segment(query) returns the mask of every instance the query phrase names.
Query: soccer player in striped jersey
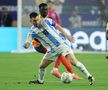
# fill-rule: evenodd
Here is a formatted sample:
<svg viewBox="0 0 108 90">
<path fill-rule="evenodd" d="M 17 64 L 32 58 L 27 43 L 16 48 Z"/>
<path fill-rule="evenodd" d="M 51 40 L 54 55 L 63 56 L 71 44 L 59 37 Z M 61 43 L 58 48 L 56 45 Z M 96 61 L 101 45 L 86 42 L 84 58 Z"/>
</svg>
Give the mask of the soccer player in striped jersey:
<svg viewBox="0 0 108 90">
<path fill-rule="evenodd" d="M 41 3 L 39 6 L 39 13 L 40 11 L 39 19 L 41 20 L 46 17 L 49 17 L 47 16 L 48 12 L 48 7 L 46 3 Z M 40 53 L 44 53 L 45 54 L 47 50 L 46 50 L 45 46 L 44 48 L 43 46 L 39 41 L 35 39 L 35 40 L 32 41 L 32 45 L 34 46 L 35 50 L 39 52 Z M 58 71 L 58 67 L 60 64 L 60 62 L 62 62 L 62 63 L 66 61 L 63 61 L 63 58 L 62 61 L 59 59 L 59 56 L 55 62 L 53 70 L 51 71 L 52 75 L 56 76 L 56 77 L 60 78 L 61 76 L 60 72 Z M 73 78 L 76 79 L 82 79 L 82 78 L 75 74 Z M 65 64 L 65 67 L 68 68 L 68 64 Z M 64 37 L 62 38 L 64 39 L 68 42 Z M 59 31 L 57 32 L 60 33 Z M 60 35 L 62 34 L 58 34 Z M 55 20 L 55 19 L 54 18 L 54 20 Z M 36 46 L 36 44 L 37 44 L 37 45 Z"/>
<path fill-rule="evenodd" d="M 44 57 L 40 65 L 40 70 L 39 77 L 38 81 L 35 81 L 39 83 L 39 84 L 43 84 L 44 75 L 45 69 L 51 62 L 56 60 L 59 56 L 60 59 L 66 59 L 63 61 L 66 61 L 61 63 L 65 64 L 69 61 L 63 56 L 67 55 L 67 57 L 69 53 L 72 52 L 70 48 L 68 48 L 67 44 L 66 46 L 63 40 L 61 39 L 56 31 L 53 27 L 49 25 L 52 21 L 51 19 L 48 19 L 39 21 L 37 14 L 35 13 L 31 13 L 30 15 L 31 21 L 33 25 L 31 30 L 28 35 L 28 38 L 25 44 L 24 45 L 25 48 L 29 47 L 30 41 L 33 39 L 31 38 L 35 39 L 35 38 L 39 40 L 46 49 L 47 47 L 47 52 Z M 70 63 L 68 63 L 68 67 L 71 68 L 71 69 L 67 70 L 74 75 L 72 76 L 76 75 L 74 74 L 72 69 L 70 64 Z M 55 26 L 57 24 L 54 22 L 51 24 Z M 71 37 L 68 37 L 68 34 L 67 36 L 71 41 Z M 37 16 L 37 20 L 35 20 L 35 17 Z M 46 23 L 50 22 L 49 23 L 49 24 Z M 39 28 L 38 26 L 39 24 Z M 66 35 L 65 33 L 64 35 Z M 38 23 L 35 23 L 36 22 Z M 46 26 L 47 25 L 49 26 Z M 64 55 L 61 55 L 62 54 Z"/>
<path fill-rule="evenodd" d="M 88 72 L 83 64 L 80 62 L 79 61 L 75 62 L 77 60 L 74 56 L 74 58 L 70 59 L 71 64 L 74 65 L 82 71 L 83 71 L 83 73 L 87 76 L 89 80 L 93 81 L 93 79 L 88 73 Z M 45 18 L 47 14 L 48 9 L 46 8 L 48 8 L 47 4 L 43 3 L 42 2 L 39 6 L 40 16 L 42 20 L 42 17 Z M 55 62 L 53 70 L 50 72 L 57 77 L 60 77 L 60 71 L 59 73 L 58 68 L 61 62 L 59 58 L 55 61 Z M 71 47 L 70 45 L 72 45 L 70 43 L 65 37 L 61 36 L 63 39 L 67 44 L 67 45 Z M 75 78 L 73 79 L 83 79 L 77 75 L 73 77 Z M 60 36 L 60 33 L 58 30 L 59 34 Z M 76 60 L 75 61 L 75 59 L 76 59 Z M 63 62 L 63 61 L 62 60 L 62 62 Z M 67 66 L 66 65 L 66 67 L 67 67 Z"/>
<path fill-rule="evenodd" d="M 34 13 L 34 12 L 30 14 L 30 18 L 32 25 L 33 23 L 32 30 L 30 32 L 28 40 L 30 40 L 32 34 L 32 38 L 35 38 L 39 40 L 46 49 L 47 47 L 47 52 L 45 56 L 44 56 L 42 61 L 40 65 L 39 76 L 38 80 L 34 81 L 31 81 L 31 83 L 36 83 L 43 84 L 44 80 L 44 77 L 45 69 L 51 62 L 56 60 L 59 56 L 62 57 L 67 57 L 63 59 L 65 59 L 65 61 L 67 61 L 66 58 L 70 60 L 70 61 L 74 61 L 72 63 L 82 71 L 88 78 L 88 81 L 89 79 L 91 85 L 93 84 L 94 80 L 94 79 L 91 74 L 90 74 L 82 63 L 78 61 L 77 60 L 74 55 L 71 48 L 70 48 L 58 34 L 55 28 L 53 27 L 60 28 L 57 30 L 60 30 L 69 41 L 72 41 L 72 38 L 65 33 L 61 27 L 52 20 L 48 18 L 45 18 L 39 21 L 39 17 L 38 17 L 37 13 Z M 24 46 L 27 47 L 29 46 L 28 42 L 25 43 Z M 73 71 L 70 72 L 74 75 Z"/>
</svg>

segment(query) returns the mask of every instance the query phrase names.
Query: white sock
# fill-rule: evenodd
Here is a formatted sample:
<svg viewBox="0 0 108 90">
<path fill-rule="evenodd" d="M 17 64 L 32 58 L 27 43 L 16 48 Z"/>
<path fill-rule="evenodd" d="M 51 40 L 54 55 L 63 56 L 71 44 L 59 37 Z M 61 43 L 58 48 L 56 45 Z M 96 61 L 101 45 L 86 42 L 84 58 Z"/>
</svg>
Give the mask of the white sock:
<svg viewBox="0 0 108 90">
<path fill-rule="evenodd" d="M 39 78 L 38 79 L 41 83 L 44 82 L 45 69 L 44 68 L 40 68 L 39 71 Z"/>
<path fill-rule="evenodd" d="M 85 76 L 86 74 L 86 77 L 92 76 L 91 75 L 86 68 L 81 62 L 77 61 L 76 65 L 75 65 L 78 69 L 84 73 Z"/>
<path fill-rule="evenodd" d="M 53 66 L 53 70 L 58 70 L 58 68 L 54 67 Z"/>
<path fill-rule="evenodd" d="M 76 73 L 72 73 L 72 76 L 76 75 L 74 74 Z"/>
</svg>

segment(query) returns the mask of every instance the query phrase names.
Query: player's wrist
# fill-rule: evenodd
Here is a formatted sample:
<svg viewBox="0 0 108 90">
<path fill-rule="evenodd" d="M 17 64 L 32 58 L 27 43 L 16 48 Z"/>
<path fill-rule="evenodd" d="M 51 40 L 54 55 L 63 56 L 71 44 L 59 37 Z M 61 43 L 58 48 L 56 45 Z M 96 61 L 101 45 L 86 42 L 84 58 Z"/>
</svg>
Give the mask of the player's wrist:
<svg viewBox="0 0 108 90">
<path fill-rule="evenodd" d="M 30 44 L 29 42 L 25 42 L 23 47 L 26 49 L 29 48 Z"/>
</svg>

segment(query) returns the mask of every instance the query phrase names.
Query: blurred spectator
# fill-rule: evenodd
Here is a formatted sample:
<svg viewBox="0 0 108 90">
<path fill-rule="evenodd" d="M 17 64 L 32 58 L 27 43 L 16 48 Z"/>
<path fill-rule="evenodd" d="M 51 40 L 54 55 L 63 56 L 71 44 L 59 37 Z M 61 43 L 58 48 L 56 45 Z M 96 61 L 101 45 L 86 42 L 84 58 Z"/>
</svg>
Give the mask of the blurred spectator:
<svg viewBox="0 0 108 90">
<path fill-rule="evenodd" d="M 46 0 L 35 0 L 36 5 L 38 5 L 42 3 L 46 3 L 48 1 Z"/>
<path fill-rule="evenodd" d="M 48 6 L 48 16 L 46 17 L 53 19 L 57 24 L 61 25 L 61 20 L 59 15 L 53 8 L 53 2 L 50 0 L 48 0 L 47 4 Z"/>
<path fill-rule="evenodd" d="M 0 21 L 0 26 L 4 26 L 7 27 L 10 26 L 8 27 L 12 26 L 13 22 L 12 18 L 9 14 L 8 8 L 7 7 L 3 7 L 1 12 Z"/>
<path fill-rule="evenodd" d="M 105 0 L 97 0 L 100 12 L 100 17 L 98 21 L 99 26 L 105 26 L 106 22 L 106 15 L 107 17 L 106 12 Z"/>
<path fill-rule="evenodd" d="M 53 0 L 54 4 L 53 8 L 55 9 L 53 10 L 56 10 L 58 14 L 62 14 L 63 4 L 65 1 L 66 0 Z"/>
<path fill-rule="evenodd" d="M 24 8 L 22 15 L 22 26 L 26 27 L 30 27 L 31 25 L 29 21 L 30 21 L 29 18 L 29 10 L 26 8 Z"/>
<path fill-rule="evenodd" d="M 76 8 L 73 8 L 72 11 L 72 15 L 69 19 L 70 24 L 70 28 L 78 28 L 82 27 L 82 21 L 81 16 L 78 15 L 78 12 Z"/>
</svg>

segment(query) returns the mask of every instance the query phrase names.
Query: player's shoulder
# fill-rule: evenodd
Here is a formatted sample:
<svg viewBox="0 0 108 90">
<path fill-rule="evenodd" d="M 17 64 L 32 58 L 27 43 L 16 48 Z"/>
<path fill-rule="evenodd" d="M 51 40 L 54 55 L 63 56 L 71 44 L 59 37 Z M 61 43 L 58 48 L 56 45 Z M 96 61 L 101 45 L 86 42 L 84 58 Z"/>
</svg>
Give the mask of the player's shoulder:
<svg viewBox="0 0 108 90">
<path fill-rule="evenodd" d="M 44 18 L 43 21 L 52 21 L 52 19 L 48 18 Z"/>
<path fill-rule="evenodd" d="M 52 23 L 53 20 L 49 18 L 45 18 L 41 21 L 44 22 L 48 23 L 46 24 Z"/>
<path fill-rule="evenodd" d="M 33 24 L 30 29 L 32 30 L 36 28 Z"/>
<path fill-rule="evenodd" d="M 33 24 L 30 29 L 30 32 L 36 31 L 37 30 L 37 26 L 36 28 Z"/>
</svg>

